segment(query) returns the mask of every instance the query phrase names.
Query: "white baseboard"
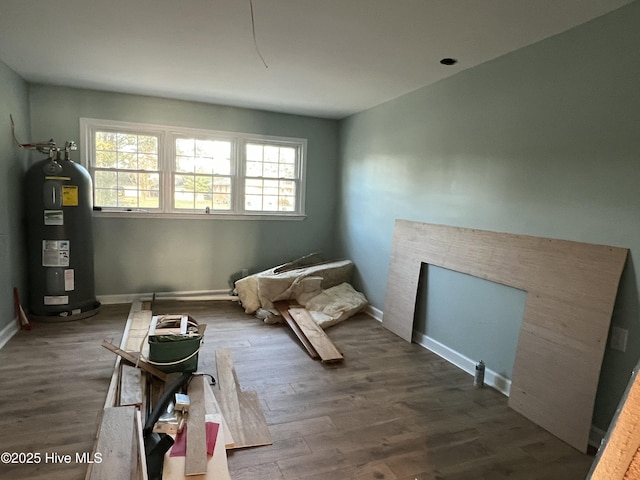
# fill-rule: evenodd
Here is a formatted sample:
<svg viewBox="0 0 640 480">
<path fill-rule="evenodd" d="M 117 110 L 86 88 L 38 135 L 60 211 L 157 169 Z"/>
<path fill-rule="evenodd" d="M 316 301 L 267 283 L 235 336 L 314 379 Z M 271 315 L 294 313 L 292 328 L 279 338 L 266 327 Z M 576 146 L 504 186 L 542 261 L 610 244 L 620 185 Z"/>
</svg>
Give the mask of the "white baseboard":
<svg viewBox="0 0 640 480">
<path fill-rule="evenodd" d="M 448 361 L 471 375 L 475 375 L 475 368 L 477 361 L 471 359 L 424 334 L 414 331 L 413 334 L 413 342 L 420 345 Z M 497 390 L 506 396 L 509 396 L 511 385 L 511 380 L 486 367 L 484 379 L 485 384 Z"/>
<path fill-rule="evenodd" d="M 367 305 L 363 312 L 379 322 L 382 322 L 383 312 L 377 308 L 371 305 Z"/>
<path fill-rule="evenodd" d="M 414 330 L 412 341 L 431 351 L 470 374 L 475 376 L 475 361 L 467 357 L 439 342 L 421 333 Z M 495 389 L 507 396 L 509 396 L 511 385 L 511 380 L 491 370 L 485 369 L 485 383 Z M 599 448 L 607 432 L 593 425 L 590 430 L 589 445 L 596 448 Z M 376 320 L 382 323 L 383 311 L 370 305 L 363 311 Z"/>
<path fill-rule="evenodd" d="M 186 300 L 224 300 L 237 301 L 238 297 L 229 294 L 229 290 L 213 290 L 209 291 L 196 291 L 141 293 L 131 294 L 99 295 L 97 299 L 102 305 L 131 303 L 140 300 L 151 300 L 155 294 L 155 299 Z"/>
<path fill-rule="evenodd" d="M 598 449 L 601 445 L 605 437 L 607 432 L 593 425 L 591 427 L 589 439 L 589 445 Z"/>
<path fill-rule="evenodd" d="M 0 331 L 0 350 L 18 331 L 17 319 L 15 318 Z"/>
</svg>

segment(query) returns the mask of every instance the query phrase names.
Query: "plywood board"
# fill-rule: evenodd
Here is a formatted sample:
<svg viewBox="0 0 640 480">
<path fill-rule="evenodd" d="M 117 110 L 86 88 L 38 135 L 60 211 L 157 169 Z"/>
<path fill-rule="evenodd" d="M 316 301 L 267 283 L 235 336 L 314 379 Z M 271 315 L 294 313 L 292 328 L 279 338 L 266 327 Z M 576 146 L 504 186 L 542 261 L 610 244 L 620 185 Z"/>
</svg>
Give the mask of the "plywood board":
<svg viewBox="0 0 640 480">
<path fill-rule="evenodd" d="M 525 311 L 515 359 L 509 405 L 514 409 L 581 451 L 586 451 L 599 375 L 616 294 L 628 251 L 624 248 L 448 226 L 396 220 L 383 317 L 383 325 L 407 341 L 411 341 L 416 297 L 421 265 L 425 263 L 467 274 L 526 291 Z"/>
<path fill-rule="evenodd" d="M 323 362 L 335 362 L 342 361 L 344 358 L 340 352 L 324 331 L 313 319 L 310 313 L 304 308 L 290 308 L 289 313 L 304 335 L 311 344 L 320 357 Z"/>
</svg>

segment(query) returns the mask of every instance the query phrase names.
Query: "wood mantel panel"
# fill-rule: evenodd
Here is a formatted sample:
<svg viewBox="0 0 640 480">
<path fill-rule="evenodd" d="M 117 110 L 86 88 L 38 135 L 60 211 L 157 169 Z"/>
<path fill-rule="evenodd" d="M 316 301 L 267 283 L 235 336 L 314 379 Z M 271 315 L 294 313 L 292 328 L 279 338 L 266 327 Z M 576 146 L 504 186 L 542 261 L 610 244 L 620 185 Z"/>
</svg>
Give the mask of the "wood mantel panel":
<svg viewBox="0 0 640 480">
<path fill-rule="evenodd" d="M 599 376 L 617 290 L 628 252 L 625 248 L 416 222 L 396 220 L 383 318 L 384 325 L 405 340 L 411 341 L 417 289 L 422 262 L 527 291 L 527 298 L 514 366 L 509 406 L 581 451 L 586 451 Z"/>
</svg>

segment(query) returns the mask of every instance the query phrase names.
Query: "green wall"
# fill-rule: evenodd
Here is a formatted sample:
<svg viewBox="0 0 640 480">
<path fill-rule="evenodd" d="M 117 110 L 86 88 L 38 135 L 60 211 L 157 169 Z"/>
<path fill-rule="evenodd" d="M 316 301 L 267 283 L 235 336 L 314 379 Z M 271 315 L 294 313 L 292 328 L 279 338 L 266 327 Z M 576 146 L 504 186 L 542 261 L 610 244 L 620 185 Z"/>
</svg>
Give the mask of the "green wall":
<svg viewBox="0 0 640 480">
<path fill-rule="evenodd" d="M 24 272 L 24 238 L 22 232 L 22 191 L 21 187 L 22 177 L 26 169 L 28 152 L 17 147 L 13 139 L 11 131 L 10 114 L 12 115 L 16 124 L 16 135 L 21 142 L 29 142 L 29 127 L 28 88 L 26 83 L 0 60 L 0 230 L 0 331 L 15 320 L 13 298 L 13 287 L 18 287 L 23 305 L 27 300 L 27 296 Z"/>
<path fill-rule="evenodd" d="M 640 65 L 636 60 L 640 45 L 640 1 L 572 30 L 497 59 L 341 121 L 341 204 L 338 226 L 341 254 L 354 260 L 358 270 L 356 286 L 364 290 L 373 306 L 383 310 L 394 222 L 396 218 L 626 247 L 632 252 L 624 273 L 612 324 L 629 329 L 629 343 L 626 353 L 607 349 L 597 397 L 594 425 L 606 429 L 640 353 L 640 335 L 636 257 L 640 251 Z M 480 296 L 471 294 L 483 287 L 465 279 L 469 294 L 462 299 L 455 296 L 462 281 L 441 271 L 429 272 L 427 284 L 439 286 L 432 314 L 422 307 L 416 325 L 427 335 L 446 344 L 455 338 L 455 350 L 474 359 L 480 356 L 473 332 L 475 319 L 464 316 L 452 322 L 448 313 L 462 300 L 470 312 Z M 499 318 L 484 346 L 487 352 L 514 349 L 510 329 L 498 327 L 501 321 L 521 322 L 521 318 Z M 517 298 L 508 298 L 498 288 L 482 300 L 490 304 L 504 302 L 517 312 Z M 495 371 L 510 371 L 512 365 L 487 365 Z"/>
<path fill-rule="evenodd" d="M 114 218 L 94 216 L 96 295 L 105 295 L 159 292 L 228 290 L 243 268 L 256 272 L 313 251 L 322 251 L 328 259 L 333 255 L 336 200 L 334 193 L 337 175 L 337 121 L 149 97 L 31 84 L 30 96 L 33 137 L 54 138 L 62 144 L 69 139 L 80 141 L 79 118 L 86 117 L 112 120 L 164 124 L 176 126 L 304 138 L 308 138 L 306 200 L 307 219 L 301 221 L 285 220 L 231 220 L 207 218 L 176 220 L 152 218 Z M 71 157 L 79 162 L 80 151 Z"/>
</svg>

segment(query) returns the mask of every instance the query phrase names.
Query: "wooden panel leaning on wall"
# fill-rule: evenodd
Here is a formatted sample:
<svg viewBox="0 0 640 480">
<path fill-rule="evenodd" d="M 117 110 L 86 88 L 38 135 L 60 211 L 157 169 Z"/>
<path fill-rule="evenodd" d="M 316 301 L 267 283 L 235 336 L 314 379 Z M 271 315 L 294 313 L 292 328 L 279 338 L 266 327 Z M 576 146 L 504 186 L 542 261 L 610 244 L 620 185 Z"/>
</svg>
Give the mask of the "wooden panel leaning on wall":
<svg viewBox="0 0 640 480">
<path fill-rule="evenodd" d="M 524 316 L 516 352 L 509 406 L 581 451 L 587 451 L 596 391 L 613 308 L 628 249 L 615 247 L 449 226 L 396 220 L 389 270 L 383 325 L 406 340 L 411 342 L 417 287 L 422 263 L 431 264 L 527 291 Z"/>
</svg>

